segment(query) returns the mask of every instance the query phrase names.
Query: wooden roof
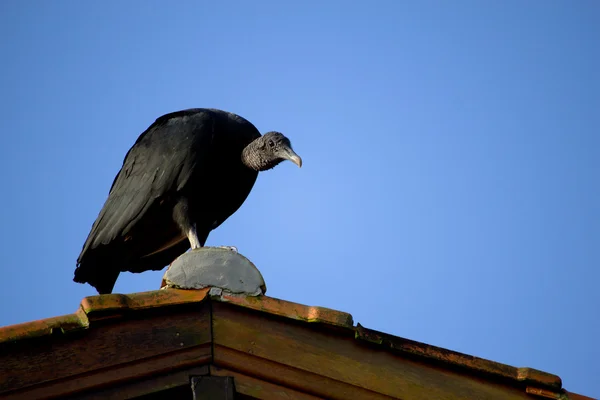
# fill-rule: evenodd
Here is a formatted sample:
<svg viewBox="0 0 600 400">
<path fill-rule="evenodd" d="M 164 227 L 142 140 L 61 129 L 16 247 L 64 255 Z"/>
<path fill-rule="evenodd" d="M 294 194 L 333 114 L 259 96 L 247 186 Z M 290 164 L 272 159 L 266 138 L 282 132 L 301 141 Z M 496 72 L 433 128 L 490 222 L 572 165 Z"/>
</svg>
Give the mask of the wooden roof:
<svg viewBox="0 0 600 400">
<path fill-rule="evenodd" d="M 415 399 L 504 399 L 591 399 L 564 390 L 558 376 L 528 368 L 517 368 L 386 334 L 354 324 L 350 314 L 320 307 L 310 307 L 265 296 L 243 297 L 223 294 L 218 288 L 198 290 L 167 289 L 127 295 L 115 294 L 84 298 L 78 310 L 72 314 L 0 328 L 0 398 L 15 399 L 80 398 L 180 398 L 185 392 L 191 395 L 190 377 L 231 376 L 239 399 Z"/>
</svg>

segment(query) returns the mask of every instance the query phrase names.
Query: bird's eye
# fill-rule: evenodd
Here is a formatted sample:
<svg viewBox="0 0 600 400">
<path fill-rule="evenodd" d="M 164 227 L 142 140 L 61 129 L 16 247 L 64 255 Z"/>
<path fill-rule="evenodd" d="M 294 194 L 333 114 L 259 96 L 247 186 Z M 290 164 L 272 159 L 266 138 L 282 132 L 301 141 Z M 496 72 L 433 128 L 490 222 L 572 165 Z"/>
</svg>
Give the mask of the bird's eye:
<svg viewBox="0 0 600 400">
<path fill-rule="evenodd" d="M 275 146 L 275 144 L 273 140 L 269 140 L 268 144 L 271 148 Z"/>
</svg>

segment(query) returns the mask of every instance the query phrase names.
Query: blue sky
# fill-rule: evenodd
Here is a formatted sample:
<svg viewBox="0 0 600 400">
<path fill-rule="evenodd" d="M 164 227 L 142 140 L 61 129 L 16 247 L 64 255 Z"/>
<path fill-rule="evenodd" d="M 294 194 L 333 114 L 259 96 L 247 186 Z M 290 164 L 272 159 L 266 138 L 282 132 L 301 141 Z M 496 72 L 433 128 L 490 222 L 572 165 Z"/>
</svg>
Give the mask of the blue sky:
<svg viewBox="0 0 600 400">
<path fill-rule="evenodd" d="M 71 282 L 76 258 L 128 149 L 157 116 L 190 107 L 213 107 L 235 112 L 252 121 L 260 131 L 279 130 L 287 135 L 305 162 L 301 170 L 289 162 L 262 174 L 243 207 L 209 237 L 207 245 L 234 245 L 261 269 L 272 297 L 351 312 L 355 320 L 370 328 L 516 366 L 528 366 L 560 375 L 567 390 L 600 397 L 600 294 L 597 289 L 600 276 L 600 3 L 593 1 L 457 1 L 299 2 L 111 1 L 99 3 L 70 1 L 30 2 L 0 1 L 0 133 L 0 176 L 4 193 L 0 198 L 0 247 L 4 284 L 0 294 L 0 326 L 74 312 L 83 296 L 96 294 L 91 287 Z M 121 275 L 114 291 L 124 293 L 158 289 L 162 272 Z"/>
</svg>

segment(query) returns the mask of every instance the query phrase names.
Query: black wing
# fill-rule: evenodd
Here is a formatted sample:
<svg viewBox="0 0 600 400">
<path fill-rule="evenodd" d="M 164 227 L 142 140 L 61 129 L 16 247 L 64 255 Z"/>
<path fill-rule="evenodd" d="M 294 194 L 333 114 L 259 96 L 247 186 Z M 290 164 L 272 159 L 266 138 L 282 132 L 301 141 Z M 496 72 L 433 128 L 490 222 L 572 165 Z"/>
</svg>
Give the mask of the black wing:
<svg viewBox="0 0 600 400">
<path fill-rule="evenodd" d="M 121 169 L 113 182 L 109 195 L 92 228 L 78 259 L 78 264 L 82 261 L 88 251 L 103 245 L 107 245 L 116 240 L 122 240 L 140 220 L 144 219 L 147 212 L 160 199 L 182 188 L 187 182 L 193 172 L 207 162 L 215 132 L 215 115 L 211 111 L 203 109 L 192 109 L 165 115 L 159 118 L 142 134 L 126 155 Z"/>
</svg>

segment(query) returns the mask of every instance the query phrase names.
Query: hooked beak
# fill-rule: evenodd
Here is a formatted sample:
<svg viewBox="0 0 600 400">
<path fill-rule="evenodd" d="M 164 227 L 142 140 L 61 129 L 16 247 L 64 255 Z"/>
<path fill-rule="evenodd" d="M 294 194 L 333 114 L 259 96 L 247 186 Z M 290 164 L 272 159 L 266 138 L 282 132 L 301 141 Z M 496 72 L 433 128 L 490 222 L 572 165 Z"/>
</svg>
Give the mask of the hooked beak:
<svg viewBox="0 0 600 400">
<path fill-rule="evenodd" d="M 288 160 L 294 163 L 295 164 L 300 168 L 302 167 L 302 161 L 301 157 L 296 154 L 291 148 L 285 148 L 283 151 L 283 158 Z"/>
</svg>

